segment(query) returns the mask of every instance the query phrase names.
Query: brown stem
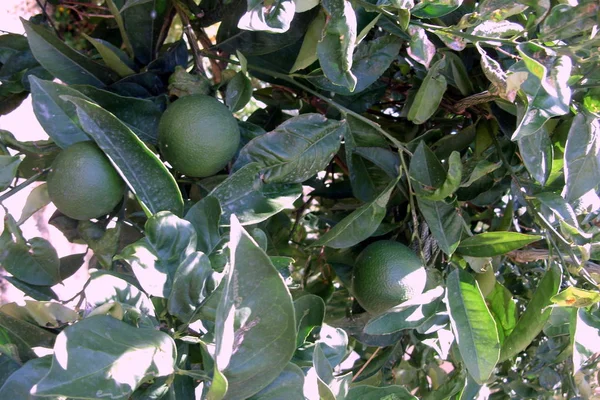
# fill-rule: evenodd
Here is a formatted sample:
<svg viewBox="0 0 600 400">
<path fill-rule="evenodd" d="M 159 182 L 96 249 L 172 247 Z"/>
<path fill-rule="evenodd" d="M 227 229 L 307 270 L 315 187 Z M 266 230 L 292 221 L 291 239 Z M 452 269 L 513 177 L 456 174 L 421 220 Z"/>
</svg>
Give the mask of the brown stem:
<svg viewBox="0 0 600 400">
<path fill-rule="evenodd" d="M 186 12 L 178 1 L 174 1 L 173 5 L 182 22 L 184 31 L 192 48 L 195 66 L 197 73 L 206 76 L 204 69 L 202 65 L 202 59 L 200 55 L 200 49 L 198 45 L 198 40 L 195 32 L 191 26 L 190 21 L 188 17 Z"/>
<path fill-rule="evenodd" d="M 208 58 L 211 64 L 214 80 L 217 85 L 222 81 L 222 71 L 221 67 L 217 61 L 213 58 Z M 210 52 L 209 48 L 210 49 L 213 45 L 209 38 L 204 29 L 199 29 L 199 39 L 203 47 L 205 52 Z"/>
<path fill-rule="evenodd" d="M 378 347 L 365 363 L 359 370 L 356 375 L 352 378 L 351 382 L 354 382 L 372 361 L 379 352 L 381 349 L 381 347 Z"/>
</svg>

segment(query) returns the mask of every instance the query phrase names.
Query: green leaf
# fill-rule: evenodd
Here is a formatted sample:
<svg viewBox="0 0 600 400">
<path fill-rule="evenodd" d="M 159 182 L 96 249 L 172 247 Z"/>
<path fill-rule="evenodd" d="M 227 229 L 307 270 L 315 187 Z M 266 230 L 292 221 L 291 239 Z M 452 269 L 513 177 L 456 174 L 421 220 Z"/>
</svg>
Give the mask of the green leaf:
<svg viewBox="0 0 600 400">
<path fill-rule="evenodd" d="M 436 53 L 435 45 L 428 39 L 425 29 L 419 26 L 409 25 L 408 31 L 411 37 L 407 51 L 409 56 L 421 64 L 428 68 Z"/>
<path fill-rule="evenodd" d="M 600 9 L 600 5 L 594 1 L 582 1 L 573 6 L 569 4 L 558 4 L 554 6 L 540 27 L 540 37 L 543 41 L 548 42 L 556 40 L 566 40 L 591 30 L 597 23 L 597 14 Z"/>
<path fill-rule="evenodd" d="M 281 276 L 265 254 L 242 227 L 235 216 L 231 217 L 230 263 L 226 270 L 225 287 L 217 311 L 215 331 L 216 342 L 215 359 L 215 369 L 222 372 L 228 383 L 226 398 L 246 398 L 255 394 L 267 386 L 280 375 L 290 360 L 296 347 L 296 326 L 294 308 L 291 296 Z M 250 365 L 247 360 L 253 360 Z"/>
<path fill-rule="evenodd" d="M 200 252 L 194 252 L 183 261 L 177 269 L 174 275 L 171 293 L 168 299 L 168 309 L 170 314 L 178 317 L 181 321 L 188 322 L 193 322 L 192 318 L 198 307 L 202 304 L 212 291 L 212 289 L 219 284 L 213 280 L 213 270 L 211 267 L 209 257 Z"/>
<path fill-rule="evenodd" d="M 110 43 L 100 39 L 96 39 L 89 36 L 82 32 L 82 36 L 86 38 L 95 48 L 103 59 L 104 63 L 114 71 L 121 77 L 124 77 L 135 74 L 135 71 L 131 69 L 129 65 L 123 61 L 117 50 L 120 51 L 111 44 Z"/>
<path fill-rule="evenodd" d="M 500 355 L 500 344 L 496 324 L 488 309 L 475 280 L 470 274 L 460 269 L 456 269 L 449 274 L 447 281 L 447 299 L 452 329 L 455 335 L 461 356 L 470 375 L 479 383 L 483 383 L 489 378 L 495 367 Z"/>
<path fill-rule="evenodd" d="M 158 46 L 158 40 L 161 33 L 162 24 L 165 19 L 168 10 L 170 9 L 168 0 L 127 0 L 125 4 L 120 10 L 120 15 L 122 19 L 126 35 L 130 42 L 136 58 L 143 64 L 149 64 L 155 57 Z"/>
<path fill-rule="evenodd" d="M 460 187 L 462 176 L 462 160 L 459 152 L 453 150 L 448 160 L 448 169 L 446 178 L 441 186 L 440 186 L 431 193 L 422 196 L 430 200 L 442 200 L 451 195 Z"/>
<path fill-rule="evenodd" d="M 475 183 L 478 180 L 490 174 L 495 171 L 503 165 L 501 161 L 494 163 L 486 160 L 482 160 L 477 163 L 469 176 L 469 179 L 459 185 L 462 187 L 468 187 Z"/>
<path fill-rule="evenodd" d="M 3 251 L 0 254 L 0 265 L 8 272 L 18 279 L 31 285 L 50 286 L 57 284 L 62 280 L 59 272 L 60 262 L 56 251 L 52 245 L 45 239 L 39 237 L 35 237 L 25 242 L 20 240 L 15 241 L 10 241 L 4 245 Z"/>
<path fill-rule="evenodd" d="M 506 337 L 501 349 L 500 362 L 511 358 L 527 348 L 535 338 L 542 330 L 551 313 L 551 308 L 547 307 L 552 304 L 551 298 L 558 293 L 561 283 L 561 268 L 554 264 L 546 273 L 538 284 L 534 294 L 510 335 Z"/>
<path fill-rule="evenodd" d="M 77 97 L 84 97 L 81 93 L 71 87 L 52 82 L 39 79 L 32 75 L 29 80 L 31 89 L 33 110 L 37 119 L 46 132 L 59 147 L 66 148 L 71 145 L 80 141 L 90 140 L 90 138 L 81 128 L 79 124 L 75 106 L 71 102 L 64 100 L 61 96 L 65 95 Z"/>
<path fill-rule="evenodd" d="M 249 400 L 277 400 L 281 399 L 292 400 L 304 400 L 303 392 L 304 378 L 304 373 L 299 367 L 292 363 L 288 363 L 284 369 L 278 377 L 266 387 L 259 392 L 248 399 Z"/>
<path fill-rule="evenodd" d="M 283 33 L 289 30 L 291 22 L 294 16 L 296 9 L 295 0 L 278 0 L 274 2 L 266 2 L 263 0 L 247 0 L 247 12 L 241 16 L 237 26 L 240 29 L 252 31 L 263 31 L 273 33 Z"/>
<path fill-rule="evenodd" d="M 429 118 L 433 116 L 438 109 L 440 103 L 447 88 L 447 82 L 442 72 L 445 67 L 445 58 L 441 58 L 431 66 L 425 78 L 419 87 L 416 95 L 407 115 L 408 120 L 416 124 L 424 124 Z"/>
<path fill-rule="evenodd" d="M 308 67 L 318 59 L 317 54 L 317 46 L 326 22 L 326 18 L 325 13 L 321 10 L 310 24 L 305 35 L 304 34 L 303 42 L 295 62 L 289 72 L 292 73 Z"/>
<path fill-rule="evenodd" d="M 553 147 L 547 129 L 543 127 L 533 134 L 522 137 L 517 141 L 522 160 L 525 166 L 533 178 L 543 186 L 549 177 L 552 169 L 553 151 Z"/>
<path fill-rule="evenodd" d="M 410 178 L 414 181 L 413 188 L 417 194 L 421 195 L 428 194 L 442 186 L 446 179 L 446 171 L 441 163 L 425 143 L 424 141 L 421 141 L 414 152 L 410 162 L 409 171 Z"/>
<path fill-rule="evenodd" d="M 107 155 L 137 197 L 147 214 L 151 215 L 164 210 L 170 211 L 177 215 L 181 215 L 183 211 L 183 202 L 181 194 L 175 180 L 155 154 L 150 151 L 137 137 L 132 131 L 112 114 L 97 105 L 83 99 L 70 97 L 65 98 L 76 105 L 80 122 L 85 131 L 95 140 L 98 145 Z"/>
<path fill-rule="evenodd" d="M 597 310 L 581 308 L 577 312 L 577 317 L 572 326 L 573 348 L 573 365 L 575 373 L 579 371 L 589 359 L 596 356 L 600 351 L 600 316 Z"/>
<path fill-rule="evenodd" d="M 156 144 L 158 139 L 158 123 L 166 105 L 166 99 L 159 97 L 152 99 L 145 99 L 123 96 L 108 91 L 85 85 L 73 85 L 72 88 L 74 88 L 106 110 L 113 114 L 132 130 L 142 141 Z"/>
<path fill-rule="evenodd" d="M 17 173 L 18 168 L 22 160 L 22 156 L 16 156 L 0 155 L 0 192 L 4 191 L 10 186 L 14 179 Z"/>
<path fill-rule="evenodd" d="M 364 91 L 380 78 L 383 73 L 387 70 L 392 62 L 396 59 L 402 43 L 394 35 L 385 35 L 370 41 L 364 41 L 359 44 L 353 57 L 353 61 L 351 72 L 356 78 L 357 82 L 353 92 L 344 86 L 340 86 L 333 83 L 323 76 L 321 70 L 314 71 L 308 78 L 310 82 L 323 89 L 337 93 L 346 96 L 354 95 Z"/>
<path fill-rule="evenodd" d="M 307 380 L 316 380 L 316 385 L 311 384 L 309 387 L 313 388 L 316 386 L 318 390 L 321 399 L 329 399 L 334 400 L 337 398 L 345 399 L 349 390 L 349 385 L 352 374 L 350 373 L 339 376 L 334 376 L 333 371 L 333 367 L 323 351 L 323 342 L 317 342 L 314 348 L 313 359 L 313 367 L 312 372 L 313 376 L 311 376 L 311 371 L 308 372 Z"/>
<path fill-rule="evenodd" d="M 350 2 L 345 0 L 322 0 L 322 6 L 327 15 L 326 24 L 323 30 L 322 37 L 317 46 L 317 53 L 321 67 L 326 77 L 333 83 L 339 86 L 346 87 L 350 92 L 354 91 L 357 81 L 357 79 L 351 71 L 353 60 L 353 55 L 357 31 L 357 22 L 355 13 Z"/>
<path fill-rule="evenodd" d="M 420 2 L 413 8 L 411 10 L 411 14 L 419 18 L 423 18 L 427 19 L 436 18 L 443 16 L 452 12 L 458 8 L 462 4 L 462 0 L 425 0 Z"/>
<path fill-rule="evenodd" d="M 48 331 L 41 328 L 35 325 L 15 318 L 7 314 L 0 312 L 0 351 L 20 363 L 26 362 L 26 361 L 37 357 L 32 348 L 39 347 L 52 348 L 56 336 Z"/>
<path fill-rule="evenodd" d="M 0 389 L 0 398 L 7 399 L 33 400 L 35 398 L 30 393 L 30 391 L 36 383 L 40 381 L 48 372 L 51 366 L 52 358 L 49 356 L 33 359 L 24 364 L 21 368 L 14 372 L 4 383 Z"/>
<path fill-rule="evenodd" d="M 119 249 L 122 230 L 122 223 L 118 222 L 115 227 L 106 229 L 103 227 L 88 221 L 80 221 L 78 224 L 77 229 L 83 239 L 93 251 L 95 256 L 103 267 L 110 270 L 112 267 L 113 258 Z"/>
<path fill-rule="evenodd" d="M 585 290 L 571 286 L 551 298 L 551 301 L 561 307 L 575 307 L 579 308 L 584 307 L 589 307 L 600 301 L 600 292 Z"/>
<path fill-rule="evenodd" d="M 17 222 L 18 226 L 22 224 L 27 220 L 35 213 L 50 203 L 51 201 L 48 195 L 47 187 L 48 186 L 44 183 L 37 186 L 32 190 L 28 196 L 18 221 Z"/>
<path fill-rule="evenodd" d="M 583 196 L 587 192 L 597 187 L 600 181 L 600 122 L 597 118 L 579 113 L 574 119 L 568 134 L 567 142 L 564 154 L 564 169 L 566 185 L 564 198 L 569 202 L 576 200 Z"/>
<path fill-rule="evenodd" d="M 486 298 L 489 309 L 496 322 L 496 323 L 501 344 L 503 344 L 506 337 L 509 336 L 516 326 L 517 320 L 517 311 L 516 304 L 512 296 L 511 292 L 499 283 L 497 281 L 492 291 Z"/>
<path fill-rule="evenodd" d="M 235 214 L 243 225 L 255 224 L 263 221 L 278 213 L 286 208 L 292 208 L 294 202 L 302 193 L 302 188 L 300 184 L 277 184 L 265 185 L 259 176 L 262 166 L 257 163 L 250 163 L 241 168 L 216 187 L 210 194 L 218 200 L 223 210 L 222 220 L 228 221 L 230 215 Z"/>
<path fill-rule="evenodd" d="M 259 162 L 263 167 L 261 173 L 264 183 L 300 183 L 310 178 L 325 168 L 339 149 L 342 137 L 345 133 L 347 128 L 345 121 L 338 121 L 330 120 L 319 114 L 310 113 L 291 118 L 280 125 L 274 130 L 251 140 L 241 151 L 235 165 L 238 167 L 253 162 Z"/>
<path fill-rule="evenodd" d="M 231 111 L 234 112 L 242 110 L 252 97 L 252 85 L 250 79 L 242 72 L 238 72 L 227 84 L 225 95 L 225 102 Z"/>
<path fill-rule="evenodd" d="M 541 240 L 544 237 L 537 235 L 528 235 L 515 232 L 487 232 L 472 236 L 463 240 L 457 250 L 461 254 L 474 257 L 491 257 L 505 254 L 511 251 L 516 250 L 534 242 Z"/>
<path fill-rule="evenodd" d="M 54 76 L 67 84 L 87 84 L 99 87 L 103 87 L 119 79 L 118 75 L 106 67 L 96 62 L 66 45 L 49 30 L 40 25 L 36 25 L 23 19 L 21 19 L 26 32 L 29 45 L 33 54 L 40 64 Z"/>
<path fill-rule="evenodd" d="M 467 96 L 473 93 L 473 85 L 471 81 L 471 78 L 468 73 L 464 62 L 459 56 L 452 52 L 445 52 L 446 61 L 445 76 L 448 81 L 448 83 L 458 88 L 463 96 Z M 456 140 L 455 134 L 452 139 L 452 140 Z"/>
<path fill-rule="evenodd" d="M 6 280 L 16 288 L 21 291 L 28 296 L 36 300 L 43 301 L 58 300 L 56 293 L 48 286 L 31 285 L 20 280 L 14 277 L 9 276 L 5 276 L 4 279 Z"/>
<path fill-rule="evenodd" d="M 478 5 L 479 19 L 484 20 L 490 19 L 496 21 L 501 21 L 511 16 L 522 12 L 527 9 L 527 5 L 523 3 L 516 3 L 510 0 L 484 0 Z"/>
<path fill-rule="evenodd" d="M 426 320 L 435 314 L 442 299 L 441 297 L 444 293 L 443 288 L 439 287 L 428 291 L 412 299 L 405 302 L 382 314 L 371 319 L 364 328 L 364 332 L 370 335 L 386 335 L 403 330 L 419 328 Z"/>
<path fill-rule="evenodd" d="M 326 246 L 334 248 L 344 248 L 351 247 L 370 237 L 377 229 L 383 220 L 387 212 L 387 205 L 393 190 L 400 178 L 399 176 L 397 179 L 390 183 L 386 189 L 375 199 L 371 202 L 364 205 L 354 211 L 335 225 L 327 232 L 321 236 L 318 240 L 312 243 L 311 247 L 320 246 Z"/>
<path fill-rule="evenodd" d="M 176 216 L 169 212 L 163 211 L 149 218 L 145 225 L 145 231 L 146 237 L 124 248 L 115 258 L 125 260 L 131 265 L 132 269 L 144 291 L 150 295 L 167 298 L 171 295 L 173 282 L 176 272 L 181 265 L 200 261 L 195 254 L 197 237 L 196 232 L 191 223 Z"/>
<path fill-rule="evenodd" d="M 457 211 L 459 207 L 455 199 L 452 203 L 447 203 L 443 201 L 432 201 L 421 197 L 417 197 L 418 206 L 433 236 L 444 253 L 450 255 L 455 251 L 459 244 L 462 236 L 465 222 L 463 218 Z"/>
<path fill-rule="evenodd" d="M 109 397 L 113 399 L 126 399 L 137 387 L 148 379 L 171 375 L 174 371 L 176 351 L 173 339 L 165 333 L 151 329 L 135 328 L 110 316 L 92 316 L 67 328 L 58 335 L 55 346 L 52 364 L 49 372 L 32 390 L 32 394 L 40 396 L 62 396 L 78 398 L 88 398 Z"/>
<path fill-rule="evenodd" d="M 216 248 L 220 241 L 221 237 L 219 228 L 222 211 L 218 199 L 212 196 L 207 196 L 192 206 L 186 214 L 184 218 L 192 224 L 196 231 L 198 240 L 196 249 L 208 255 Z"/>
<path fill-rule="evenodd" d="M 395 400 L 417 400 L 417 397 L 413 396 L 405 387 L 396 385 L 381 387 L 362 385 L 359 386 L 356 386 L 350 389 L 345 400 L 382 400 L 386 399 Z"/>
<path fill-rule="evenodd" d="M 71 309 L 59 303 L 48 301 L 39 301 L 25 300 L 24 304 L 10 303 L 6 303 L 0 307 L 0 312 L 20 320 L 34 324 L 46 328 L 61 328 L 68 323 L 76 322 L 79 318 L 78 313 Z"/>
<path fill-rule="evenodd" d="M 307 294 L 294 301 L 294 305 L 297 331 L 297 338 L 296 347 L 300 347 L 314 329 L 322 325 L 325 315 L 325 304 L 321 297 L 311 294 Z"/>
</svg>

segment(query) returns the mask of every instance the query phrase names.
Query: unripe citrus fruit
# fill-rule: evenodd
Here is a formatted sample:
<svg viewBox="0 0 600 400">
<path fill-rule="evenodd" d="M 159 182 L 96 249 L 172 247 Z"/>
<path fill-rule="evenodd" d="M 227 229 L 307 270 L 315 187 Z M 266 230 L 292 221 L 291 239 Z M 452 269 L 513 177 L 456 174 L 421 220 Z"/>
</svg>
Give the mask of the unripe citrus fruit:
<svg viewBox="0 0 600 400">
<path fill-rule="evenodd" d="M 125 188 L 125 184 L 106 156 L 93 141 L 85 141 L 73 144 L 61 152 L 54 161 L 47 179 L 48 195 L 59 211 L 72 218 L 80 220 L 87 220 L 105 215 L 111 211 L 119 202 L 123 196 Z"/>
<path fill-rule="evenodd" d="M 364 309 L 373 314 L 379 314 L 422 293 L 425 288 L 427 277 L 426 271 L 420 258 L 407 247 L 401 243 L 390 241 L 378 241 L 367 246 L 359 255 L 353 270 L 352 287 L 354 296 L 358 302 Z"/>
<path fill-rule="evenodd" d="M 205 177 L 213 175 L 219 171 L 231 160 L 238 148 L 240 140 L 240 131 L 236 120 L 227 107 L 214 98 L 206 95 L 190 95 L 177 100 L 169 106 L 161 118 L 158 129 L 159 135 L 159 145 L 162 155 L 177 171 L 192 177 Z"/>
</svg>

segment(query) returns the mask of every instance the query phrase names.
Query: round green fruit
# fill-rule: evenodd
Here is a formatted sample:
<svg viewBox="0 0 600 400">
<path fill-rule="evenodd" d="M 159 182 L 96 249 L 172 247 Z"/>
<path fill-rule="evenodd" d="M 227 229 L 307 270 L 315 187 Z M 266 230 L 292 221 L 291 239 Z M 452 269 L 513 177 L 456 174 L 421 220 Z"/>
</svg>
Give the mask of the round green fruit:
<svg viewBox="0 0 600 400">
<path fill-rule="evenodd" d="M 206 95 L 190 95 L 177 100 L 169 106 L 161 118 L 158 129 L 159 135 L 159 147 L 164 158 L 178 171 L 190 177 L 205 177 L 213 175 L 225 167 L 237 151 L 240 141 L 240 131 L 236 120 L 227 107 L 214 98 Z"/>
<path fill-rule="evenodd" d="M 427 273 L 420 258 L 407 247 L 401 243 L 390 241 L 378 241 L 367 246 L 359 255 L 353 270 L 352 283 L 352 290 L 355 298 L 362 307 L 372 314 L 379 314 L 422 293 L 425 289 L 427 278 Z"/>
<path fill-rule="evenodd" d="M 53 162 L 47 181 L 48 195 L 59 211 L 72 218 L 79 220 L 87 220 L 108 214 L 122 199 L 125 188 L 125 184 L 102 150 L 92 141 L 86 141 L 73 144 L 61 152 Z"/>
</svg>

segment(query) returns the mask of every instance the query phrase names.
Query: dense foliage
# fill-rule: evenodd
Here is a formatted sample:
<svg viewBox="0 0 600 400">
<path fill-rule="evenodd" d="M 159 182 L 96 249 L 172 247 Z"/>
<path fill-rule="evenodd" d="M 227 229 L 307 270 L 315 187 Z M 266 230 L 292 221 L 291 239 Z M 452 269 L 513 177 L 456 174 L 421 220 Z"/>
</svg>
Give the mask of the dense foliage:
<svg viewBox="0 0 600 400">
<path fill-rule="evenodd" d="M 23 22 L 27 35 L 0 35 L 0 114 L 10 113 L 30 94 L 37 119 L 50 137 L 48 141 L 22 141 L 23 132 L 0 132 L 0 202 L 37 181 L 18 219 L 1 207 L 0 265 L 10 274 L 4 278 L 27 295 L 30 300 L 0 306 L 0 398 L 226 399 L 346 399 L 599 398 L 598 360 L 600 356 L 600 218 L 600 68 L 599 3 L 595 0 L 484 0 L 479 2 L 456 0 L 114 0 L 85 1 L 55 0 L 44 3 L 44 13 Z M 58 212 L 48 221 L 74 242 L 87 244 L 93 253 L 89 282 L 74 299 L 59 299 L 50 288 L 73 274 L 83 263 L 84 253 L 60 258 L 48 240 L 24 237 L 19 226 L 50 201 L 45 183 L 52 161 L 64 148 L 93 139 L 128 185 L 127 195 L 109 214 L 89 221 L 74 220 Z M 159 119 L 171 101 L 197 94 L 216 96 L 236 115 L 241 133 L 240 150 L 221 172 L 206 178 L 185 177 L 164 161 L 157 144 Z M 382 239 L 407 244 L 428 268 L 425 292 L 377 315 L 366 313 L 352 297 L 352 267 L 363 248 Z"/>
</svg>

